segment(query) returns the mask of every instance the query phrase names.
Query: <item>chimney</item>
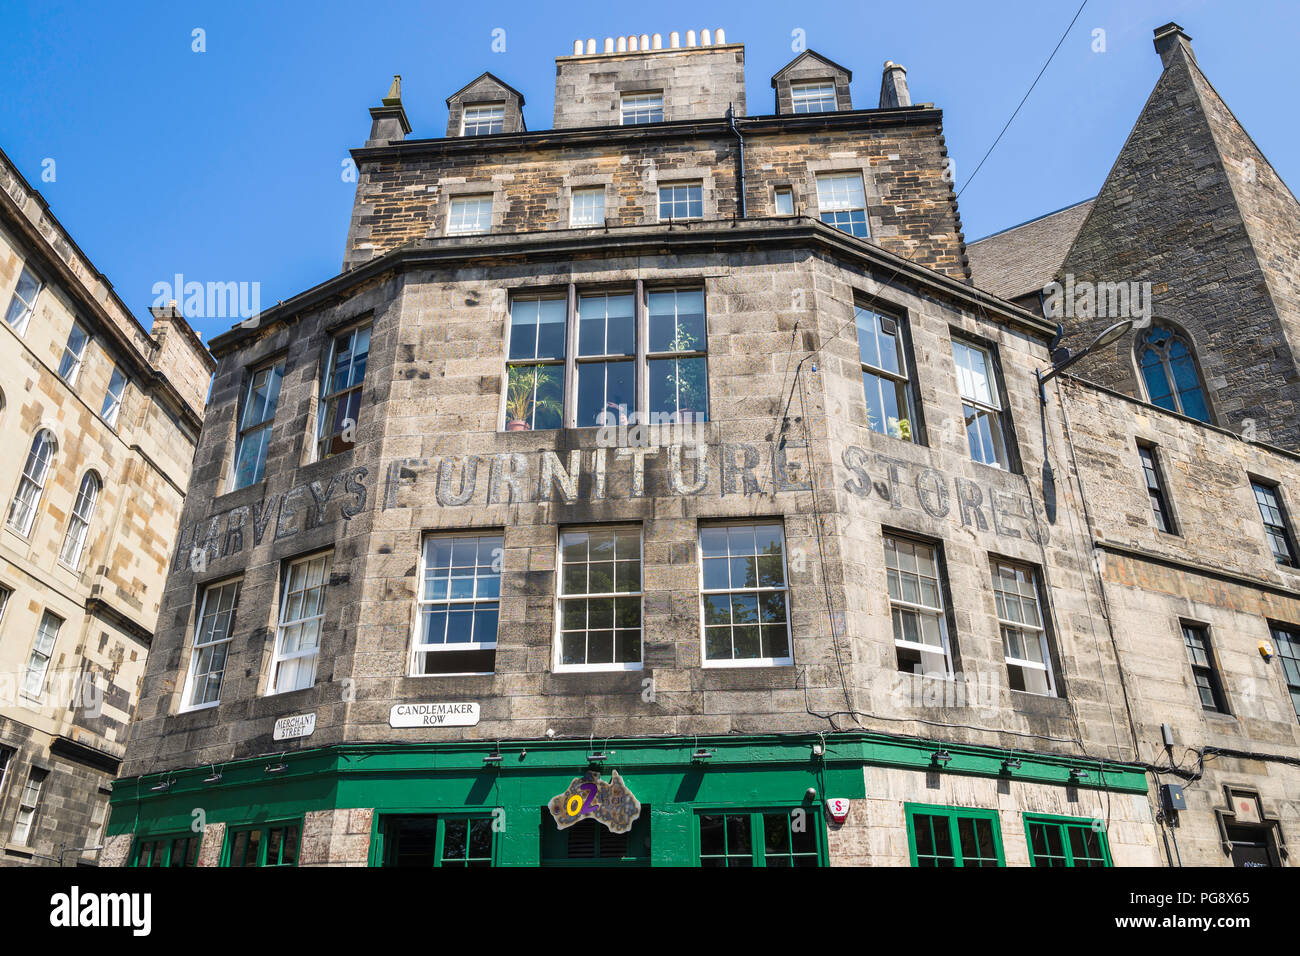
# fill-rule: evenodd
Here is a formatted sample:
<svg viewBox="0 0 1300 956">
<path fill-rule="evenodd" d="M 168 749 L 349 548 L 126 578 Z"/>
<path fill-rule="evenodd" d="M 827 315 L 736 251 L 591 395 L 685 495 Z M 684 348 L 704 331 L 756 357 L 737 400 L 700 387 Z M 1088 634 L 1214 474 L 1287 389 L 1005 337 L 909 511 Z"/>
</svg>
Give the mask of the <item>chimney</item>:
<svg viewBox="0 0 1300 956">
<path fill-rule="evenodd" d="M 381 101 L 382 106 L 369 109 L 372 120 L 372 127 L 366 147 L 375 146 L 403 140 L 411 129 L 401 101 L 401 75 L 394 75 L 393 81 L 388 92 Z"/>
<path fill-rule="evenodd" d="M 907 83 L 905 67 L 890 60 L 884 63 L 879 108 L 891 108 L 910 107 L 912 104 Z"/>
<path fill-rule="evenodd" d="M 1162 60 L 1163 67 L 1167 70 L 1180 55 L 1191 63 L 1196 63 L 1191 43 L 1191 39 L 1177 23 L 1171 22 L 1154 30 L 1154 45 Z"/>
</svg>

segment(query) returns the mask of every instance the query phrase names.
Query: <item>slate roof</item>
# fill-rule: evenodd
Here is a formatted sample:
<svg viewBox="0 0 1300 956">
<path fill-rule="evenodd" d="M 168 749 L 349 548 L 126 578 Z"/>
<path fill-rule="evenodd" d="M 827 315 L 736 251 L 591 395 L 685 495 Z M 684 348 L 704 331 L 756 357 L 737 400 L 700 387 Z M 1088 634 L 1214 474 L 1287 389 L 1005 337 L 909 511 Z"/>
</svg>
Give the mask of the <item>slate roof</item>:
<svg viewBox="0 0 1300 956">
<path fill-rule="evenodd" d="M 967 254 L 975 287 L 1010 300 L 1040 290 L 1054 279 L 1093 205 L 1095 197 L 967 244 Z"/>
</svg>

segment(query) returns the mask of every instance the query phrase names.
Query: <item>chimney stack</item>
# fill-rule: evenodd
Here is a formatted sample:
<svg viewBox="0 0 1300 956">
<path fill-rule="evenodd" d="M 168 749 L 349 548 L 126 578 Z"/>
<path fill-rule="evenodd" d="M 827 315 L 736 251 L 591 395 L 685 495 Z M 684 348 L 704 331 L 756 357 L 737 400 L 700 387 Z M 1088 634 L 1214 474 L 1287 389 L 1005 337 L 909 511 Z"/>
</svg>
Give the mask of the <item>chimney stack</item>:
<svg viewBox="0 0 1300 956">
<path fill-rule="evenodd" d="M 369 147 L 403 140 L 411 129 L 401 101 L 401 75 L 394 75 L 393 81 L 388 92 L 383 98 L 380 107 L 371 108 L 372 126 L 370 136 L 365 145 Z"/>
<path fill-rule="evenodd" d="M 912 104 L 908 87 L 905 67 L 890 60 L 885 62 L 883 70 L 879 108 L 893 108 L 910 107 Z"/>
<path fill-rule="evenodd" d="M 1191 63 L 1196 63 L 1191 44 L 1191 39 L 1177 23 L 1171 22 L 1154 30 L 1154 45 L 1162 60 L 1163 67 L 1167 70 L 1180 55 Z"/>
</svg>

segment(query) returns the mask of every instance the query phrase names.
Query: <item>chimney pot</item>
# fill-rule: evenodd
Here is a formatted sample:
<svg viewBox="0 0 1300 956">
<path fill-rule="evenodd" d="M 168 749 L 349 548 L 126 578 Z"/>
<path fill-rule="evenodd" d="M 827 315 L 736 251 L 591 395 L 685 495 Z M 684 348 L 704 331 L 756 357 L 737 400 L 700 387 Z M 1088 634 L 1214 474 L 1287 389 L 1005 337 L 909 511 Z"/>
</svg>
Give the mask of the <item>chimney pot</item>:
<svg viewBox="0 0 1300 956">
<path fill-rule="evenodd" d="M 701 31 L 701 46 L 708 46 L 712 45 L 712 35 L 710 29 L 706 28 Z"/>
<path fill-rule="evenodd" d="M 726 42 L 725 33 L 722 27 L 715 30 L 715 41 L 717 45 L 724 45 Z"/>
<path fill-rule="evenodd" d="M 615 52 L 614 42 L 613 38 L 607 36 L 604 40 L 604 53 L 608 54 Z"/>
<path fill-rule="evenodd" d="M 1167 70 L 1175 60 L 1181 55 L 1191 62 L 1195 64 L 1195 57 L 1191 44 L 1191 39 L 1177 23 L 1171 22 L 1154 30 L 1154 46 L 1161 58 L 1163 67 Z"/>
<path fill-rule="evenodd" d="M 622 53 L 627 52 L 627 38 L 622 36 L 617 38 L 617 45 L 616 49 L 618 53 Z"/>
<path fill-rule="evenodd" d="M 646 51 L 650 50 L 651 39 L 649 35 L 643 33 L 640 37 L 639 47 L 642 51 Z"/>
<path fill-rule="evenodd" d="M 687 31 L 686 36 L 686 47 L 695 47 L 697 43 L 696 31 L 692 29 Z"/>
<path fill-rule="evenodd" d="M 597 51 L 596 40 L 593 38 L 588 38 L 586 42 L 586 53 L 593 56 Z"/>
<path fill-rule="evenodd" d="M 889 59 L 884 64 L 879 104 L 879 108 L 891 108 L 910 107 L 912 103 L 906 77 L 906 68 Z"/>
<path fill-rule="evenodd" d="M 662 35 L 656 32 L 652 37 L 652 43 L 653 49 L 658 50 L 663 48 L 663 42 Z"/>
<path fill-rule="evenodd" d="M 670 48 L 680 48 L 680 34 L 676 31 L 672 31 L 670 34 Z"/>
<path fill-rule="evenodd" d="M 583 43 L 581 39 L 579 39 L 574 41 L 573 55 L 581 55 L 583 51 Z"/>
</svg>

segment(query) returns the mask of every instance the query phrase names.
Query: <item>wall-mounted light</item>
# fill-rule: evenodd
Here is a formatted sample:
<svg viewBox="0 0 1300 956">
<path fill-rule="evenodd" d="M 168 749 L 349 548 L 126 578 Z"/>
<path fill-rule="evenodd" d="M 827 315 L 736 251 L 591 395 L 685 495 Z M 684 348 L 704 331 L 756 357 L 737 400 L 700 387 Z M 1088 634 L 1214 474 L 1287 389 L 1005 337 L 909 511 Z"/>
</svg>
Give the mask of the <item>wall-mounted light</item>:
<svg viewBox="0 0 1300 956">
<path fill-rule="evenodd" d="M 287 770 L 287 764 L 282 761 L 271 764 L 267 764 L 264 769 L 266 773 L 278 773 Z"/>
<path fill-rule="evenodd" d="M 1077 784 L 1087 779 L 1089 775 L 1087 771 L 1075 768 L 1070 771 L 1069 779 L 1071 784 Z"/>
<path fill-rule="evenodd" d="M 601 763 L 607 760 L 607 754 L 603 752 L 593 752 L 587 754 L 587 762 L 592 765 Z"/>
<path fill-rule="evenodd" d="M 1013 770 L 1017 770 L 1021 768 L 1023 762 L 1019 759 L 1013 757 L 1002 760 L 1002 773 L 1009 773 Z"/>
<path fill-rule="evenodd" d="M 219 783 L 223 777 L 223 773 L 216 770 L 213 765 L 211 775 L 203 779 L 203 783 L 208 784 L 212 784 Z"/>
<path fill-rule="evenodd" d="M 952 757 L 946 750 L 941 749 L 936 751 L 932 755 L 932 764 L 944 767 L 951 761 Z"/>
<path fill-rule="evenodd" d="M 819 741 L 819 742 L 812 744 L 812 755 L 816 758 L 822 758 L 825 754 L 825 745 Z"/>
<path fill-rule="evenodd" d="M 151 792 L 163 792 L 169 790 L 172 784 L 170 777 L 150 787 Z"/>
<path fill-rule="evenodd" d="M 1051 352 L 1052 367 L 1045 371 L 1039 369 L 1035 372 L 1039 387 L 1040 401 L 1046 406 L 1045 383 L 1050 379 L 1098 349 L 1113 343 L 1129 332 L 1134 324 L 1132 319 L 1126 319 L 1109 327 L 1099 334 L 1093 342 L 1077 353 L 1073 353 L 1067 348 L 1053 348 Z M 1052 345 L 1059 341 L 1063 334 L 1063 327 L 1058 324 L 1058 331 Z"/>
<path fill-rule="evenodd" d="M 704 763 L 711 759 L 714 755 L 714 751 L 709 750 L 702 748 L 696 748 L 691 755 L 691 759 L 692 763 Z"/>
<path fill-rule="evenodd" d="M 495 766 L 500 764 L 503 758 L 501 753 L 495 751 L 495 753 L 484 755 L 482 761 L 484 765 Z"/>
</svg>

